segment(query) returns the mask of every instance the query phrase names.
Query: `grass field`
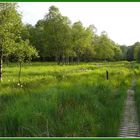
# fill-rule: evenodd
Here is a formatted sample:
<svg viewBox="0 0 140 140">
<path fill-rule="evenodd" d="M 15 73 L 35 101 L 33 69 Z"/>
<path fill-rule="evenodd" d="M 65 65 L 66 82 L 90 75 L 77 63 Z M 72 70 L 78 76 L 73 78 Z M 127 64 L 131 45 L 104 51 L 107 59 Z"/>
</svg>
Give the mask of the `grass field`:
<svg viewBox="0 0 140 140">
<path fill-rule="evenodd" d="M 21 83 L 18 83 L 18 66 L 15 64 L 9 64 L 8 68 L 5 64 L 4 70 L 4 74 L 3 81 L 0 85 L 0 136 L 117 136 L 119 128 L 120 123 L 121 115 L 123 111 L 123 107 L 124 101 L 126 97 L 126 92 L 131 83 L 132 78 L 136 75 L 139 76 L 139 65 L 135 63 L 123 62 L 114 62 L 82 63 L 78 65 L 71 65 L 59 66 L 54 63 L 41 63 L 37 63 L 25 64 L 22 70 Z M 106 69 L 109 73 L 109 80 L 106 80 Z"/>
</svg>

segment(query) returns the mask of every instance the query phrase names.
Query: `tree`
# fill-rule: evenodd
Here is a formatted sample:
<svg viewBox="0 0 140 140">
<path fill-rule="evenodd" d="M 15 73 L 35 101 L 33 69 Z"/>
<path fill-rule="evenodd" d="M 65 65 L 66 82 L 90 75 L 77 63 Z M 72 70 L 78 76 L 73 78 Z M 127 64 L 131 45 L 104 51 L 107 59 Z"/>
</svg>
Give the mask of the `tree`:
<svg viewBox="0 0 140 140">
<path fill-rule="evenodd" d="M 140 62 L 140 43 L 138 41 L 136 44 L 135 42 L 134 55 L 134 59 L 138 62 Z"/>
<path fill-rule="evenodd" d="M 139 46 L 140 43 L 138 42 L 137 42 L 131 46 L 128 46 L 127 55 L 127 60 L 129 61 L 133 61 L 135 59 L 134 52 L 135 48 L 138 46 Z"/>
<path fill-rule="evenodd" d="M 127 61 L 133 61 L 134 59 L 134 47 L 132 46 L 128 46 L 127 55 L 126 53 Z"/>
<path fill-rule="evenodd" d="M 22 39 L 24 40 L 28 39 L 30 42 L 30 44 L 34 46 L 38 51 L 40 58 L 41 61 L 45 61 L 45 60 L 48 55 L 48 51 L 47 40 L 45 34 L 43 21 L 41 20 L 39 20 L 35 26 L 29 25 L 31 24 L 26 24 L 24 27 L 23 31 L 22 32 Z"/>
<path fill-rule="evenodd" d="M 90 26 L 86 28 L 85 33 L 85 44 L 83 52 L 83 60 L 86 61 L 92 61 L 95 54 L 94 43 L 93 45 L 94 40 L 95 32 L 96 29 L 94 25 L 90 25 Z"/>
<path fill-rule="evenodd" d="M 0 81 L 2 81 L 2 72 L 3 58 L 8 56 L 14 52 L 15 48 L 15 43 L 18 42 L 18 41 L 20 37 L 21 27 L 22 29 L 21 15 L 17 12 L 16 8 L 16 4 L 14 3 L 0 3 Z"/>
<path fill-rule="evenodd" d="M 113 58 L 116 62 L 118 60 L 122 60 L 122 51 L 119 44 L 117 44 L 112 40 L 111 39 L 112 46 L 113 44 L 114 56 Z"/>
<path fill-rule="evenodd" d="M 74 51 L 76 55 L 77 60 L 78 64 L 80 61 L 80 59 L 83 55 L 84 57 L 84 52 L 90 52 L 87 50 L 92 48 L 91 47 L 93 40 L 93 29 L 94 27 L 92 25 L 87 28 L 83 27 L 82 23 L 79 21 L 77 22 L 75 22 L 72 27 L 72 46 L 73 46 L 72 48 Z"/>
<path fill-rule="evenodd" d="M 140 46 L 137 53 L 137 60 L 136 58 L 137 62 L 139 62 L 140 64 Z"/>
<path fill-rule="evenodd" d="M 100 60 L 112 60 L 115 54 L 114 49 L 114 42 L 113 44 L 112 40 L 109 39 L 106 32 L 102 32 L 101 36 L 97 36 L 95 37 L 94 46 L 96 54 L 95 59 Z"/>
<path fill-rule="evenodd" d="M 69 54 L 69 50 L 68 52 L 70 46 L 69 44 L 71 39 L 70 32 L 70 19 L 69 21 L 68 17 L 62 16 L 57 7 L 53 6 L 51 6 L 49 10 L 49 13 L 45 16 L 44 21 L 44 28 L 46 35 L 47 42 L 48 46 L 47 45 L 49 53 L 54 55 L 55 58 L 58 63 L 58 64 L 62 61 L 64 61 L 64 57 Z"/>
<path fill-rule="evenodd" d="M 122 49 L 121 51 L 120 46 L 116 45 L 114 45 L 114 59 L 115 61 L 120 60 L 122 60 Z"/>
<path fill-rule="evenodd" d="M 125 60 L 126 60 L 127 56 L 128 47 L 125 45 L 121 45 L 120 48 L 122 52 L 122 59 Z"/>
<path fill-rule="evenodd" d="M 20 81 L 21 77 L 21 71 L 23 62 L 27 61 L 31 61 L 32 57 L 37 57 L 38 55 L 38 54 L 35 48 L 34 48 L 30 45 L 28 40 L 25 41 L 21 40 L 19 40 L 21 41 L 16 44 L 16 50 L 14 51 L 15 53 L 14 54 L 17 59 L 17 60 L 19 64 L 19 74 L 18 78 L 19 84 L 21 80 Z"/>
</svg>

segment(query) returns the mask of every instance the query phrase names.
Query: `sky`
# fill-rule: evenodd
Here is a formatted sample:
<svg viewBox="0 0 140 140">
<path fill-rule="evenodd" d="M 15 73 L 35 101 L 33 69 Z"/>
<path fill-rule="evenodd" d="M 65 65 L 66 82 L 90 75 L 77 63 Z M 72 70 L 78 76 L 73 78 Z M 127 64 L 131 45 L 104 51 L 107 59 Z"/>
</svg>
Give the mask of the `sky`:
<svg viewBox="0 0 140 140">
<path fill-rule="evenodd" d="M 53 5 L 58 7 L 63 16 L 68 16 L 69 18 L 72 22 L 73 23 L 80 20 L 83 24 L 86 27 L 92 24 L 97 28 L 97 34 L 99 34 L 103 31 L 106 31 L 108 35 L 112 40 L 121 45 L 131 45 L 138 41 L 140 41 L 140 3 L 134 2 L 104 2 L 20 2 L 22 3 L 18 3 L 19 7 L 18 9 L 22 14 L 23 18 L 22 19 L 24 23 L 28 23 L 34 25 L 35 25 L 38 20 L 43 18 L 46 13 L 47 15 L 49 7 Z"/>
</svg>

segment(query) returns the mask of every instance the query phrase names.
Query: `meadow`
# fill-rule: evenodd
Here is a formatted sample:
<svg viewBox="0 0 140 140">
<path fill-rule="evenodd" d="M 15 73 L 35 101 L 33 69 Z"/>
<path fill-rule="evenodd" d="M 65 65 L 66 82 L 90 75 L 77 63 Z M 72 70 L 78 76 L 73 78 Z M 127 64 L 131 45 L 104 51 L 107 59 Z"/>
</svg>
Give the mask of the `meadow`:
<svg viewBox="0 0 140 140">
<path fill-rule="evenodd" d="M 117 136 L 119 131 L 121 116 L 123 112 L 124 102 L 126 98 L 126 91 L 130 86 L 132 80 L 135 76 L 138 80 L 139 74 L 139 64 L 132 62 L 122 61 L 124 62 L 95 62 L 75 64 L 59 66 L 54 63 L 46 62 L 36 62 L 24 64 L 21 75 L 21 83 L 18 82 L 18 70 L 19 68 L 17 64 L 11 63 L 8 66 L 5 64 L 3 69 L 4 73 L 3 80 L 0 84 L 0 136 L 48 136 L 46 137 L 63 136 Z M 139 79 L 135 88 L 140 91 L 140 82 Z M 140 92 L 135 96 L 139 96 L 137 104 L 140 104 Z M 109 73 L 109 80 L 106 79 L 106 69 Z"/>
</svg>

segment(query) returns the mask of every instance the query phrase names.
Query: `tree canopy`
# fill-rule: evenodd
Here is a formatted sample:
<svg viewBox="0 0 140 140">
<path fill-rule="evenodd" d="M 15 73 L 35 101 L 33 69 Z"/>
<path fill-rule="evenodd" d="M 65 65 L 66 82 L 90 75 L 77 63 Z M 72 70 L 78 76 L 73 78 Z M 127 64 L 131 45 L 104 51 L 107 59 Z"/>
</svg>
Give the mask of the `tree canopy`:
<svg viewBox="0 0 140 140">
<path fill-rule="evenodd" d="M 35 26 L 27 25 L 26 26 L 26 39 L 29 39 L 30 41 L 36 48 L 39 52 L 40 58 L 40 60 L 48 60 L 48 61 L 52 60 L 52 61 L 56 60 L 59 65 L 62 61 L 62 63 L 66 63 L 71 61 L 75 61 L 79 62 L 80 60 L 83 61 L 106 60 L 120 60 L 123 58 L 122 55 L 122 50 L 118 44 L 117 44 L 109 38 L 106 32 L 102 32 L 102 34 L 97 36 L 96 32 L 97 28 L 93 25 L 89 25 L 88 27 L 84 27 L 81 21 L 78 21 L 72 24 L 69 18 L 65 16 L 63 16 L 57 7 L 53 6 L 49 7 L 49 12 L 45 15 L 43 19 L 39 20 Z M 23 35 L 25 38 L 25 33 L 24 35 Z"/>
<path fill-rule="evenodd" d="M 17 10 L 17 4 L 15 3 L 0 3 L 0 79 L 2 82 L 2 71 L 3 59 L 8 57 L 12 55 L 15 56 L 16 53 L 16 57 L 18 56 L 22 56 L 24 55 L 21 55 L 26 53 L 26 56 L 28 56 L 28 58 L 32 56 L 31 53 L 32 52 L 33 54 L 33 51 L 32 46 L 28 47 L 29 46 L 26 42 L 26 41 L 22 40 L 21 34 L 23 29 L 23 24 L 21 20 L 21 15 Z M 24 50 L 28 50 L 26 52 Z M 34 53 L 36 52 L 35 50 Z M 21 57 L 20 58 L 21 60 Z"/>
<path fill-rule="evenodd" d="M 49 12 L 33 26 L 29 24 L 23 24 L 21 20 L 22 16 L 17 10 L 17 5 L 14 3 L 0 3 L 0 53 L 1 61 L 10 56 L 16 57 L 12 54 L 17 54 L 16 58 L 20 57 L 20 55 L 16 53 L 20 45 L 20 51 L 23 50 L 24 54 L 28 47 L 26 46 L 30 46 L 31 50 L 25 53 L 34 51 L 34 55 L 37 51 L 40 57 L 36 60 L 43 61 L 55 61 L 59 64 L 68 64 L 73 62 L 88 61 L 108 61 L 129 60 L 127 61 L 139 60 L 139 42 L 137 42 L 131 46 L 120 45 L 114 42 L 108 35 L 104 30 L 99 36 L 96 32 L 97 31 L 96 27 L 92 24 L 87 27 L 83 26 L 82 22 L 79 21 L 72 23 L 69 18 L 65 16 L 61 13 L 57 7 L 53 6 L 49 7 Z"/>
</svg>

